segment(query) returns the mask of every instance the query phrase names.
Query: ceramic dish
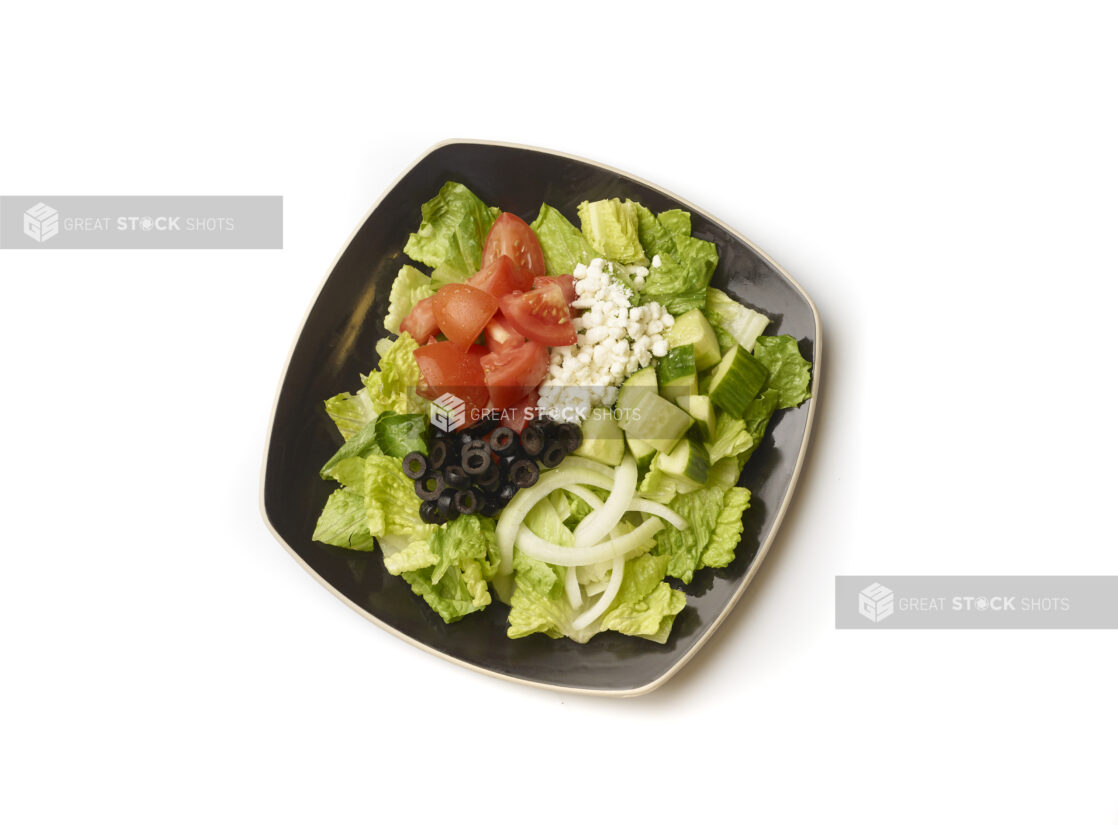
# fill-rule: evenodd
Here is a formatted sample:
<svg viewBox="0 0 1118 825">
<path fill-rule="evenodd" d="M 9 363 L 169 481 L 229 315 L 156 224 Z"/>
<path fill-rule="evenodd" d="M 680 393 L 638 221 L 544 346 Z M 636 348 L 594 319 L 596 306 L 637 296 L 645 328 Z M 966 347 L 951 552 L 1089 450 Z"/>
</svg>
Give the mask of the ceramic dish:
<svg viewBox="0 0 1118 825">
<path fill-rule="evenodd" d="M 754 577 L 788 508 L 805 453 L 818 398 L 821 364 L 819 315 L 807 294 L 773 261 L 741 235 L 693 205 L 652 184 L 603 165 L 556 152 L 506 144 L 454 140 L 435 146 L 407 169 L 372 208 L 339 255 L 306 316 L 281 379 L 266 447 L 261 496 L 264 519 L 276 537 L 311 574 L 359 613 L 390 632 L 445 659 L 491 675 L 547 688 L 621 696 L 649 692 L 677 673 L 722 622 Z M 340 444 L 338 432 L 324 411 L 322 400 L 352 387 L 359 374 L 375 368 L 374 344 L 382 335 L 390 285 L 404 259 L 402 248 L 419 221 L 419 209 L 448 179 L 462 182 L 486 202 L 531 221 L 545 201 L 574 220 L 578 202 L 618 196 L 635 200 L 656 212 L 677 207 L 691 211 L 694 235 L 716 243 L 720 258 L 712 283 L 774 320 L 765 334 L 790 334 L 800 341 L 802 354 L 813 363 L 813 398 L 799 407 L 779 413 L 746 468 L 742 481 L 754 493 L 735 561 L 726 569 L 700 571 L 684 589 L 689 599 L 666 644 L 605 632 L 585 644 L 538 635 L 512 641 L 505 636 L 507 609 L 499 603 L 448 626 L 402 580 L 385 572 L 380 552 L 347 551 L 311 541 L 315 522 L 333 486 L 319 478 L 318 470 Z"/>
</svg>

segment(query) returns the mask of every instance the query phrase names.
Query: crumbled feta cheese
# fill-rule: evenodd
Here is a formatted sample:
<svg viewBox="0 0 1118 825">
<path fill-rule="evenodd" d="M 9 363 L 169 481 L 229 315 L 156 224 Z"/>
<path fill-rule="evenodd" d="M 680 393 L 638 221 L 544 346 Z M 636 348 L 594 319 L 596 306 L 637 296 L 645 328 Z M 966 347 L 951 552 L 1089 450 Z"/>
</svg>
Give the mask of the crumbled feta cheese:
<svg viewBox="0 0 1118 825">
<path fill-rule="evenodd" d="M 625 266 L 596 258 L 588 264 L 578 264 L 573 271 L 576 298 L 572 306 L 586 311 L 574 322 L 578 342 L 572 346 L 553 349 L 548 375 L 540 389 L 540 406 L 544 413 L 561 420 L 578 422 L 587 417 L 594 406 L 616 402 L 618 385 L 636 370 L 650 364 L 653 357 L 667 352 L 667 341 L 662 335 L 674 319 L 656 302 L 637 307 L 631 306 L 633 293 L 615 274 L 629 276 L 640 289 L 649 270 L 642 266 Z M 658 256 L 653 261 L 653 266 L 659 266 Z"/>
</svg>

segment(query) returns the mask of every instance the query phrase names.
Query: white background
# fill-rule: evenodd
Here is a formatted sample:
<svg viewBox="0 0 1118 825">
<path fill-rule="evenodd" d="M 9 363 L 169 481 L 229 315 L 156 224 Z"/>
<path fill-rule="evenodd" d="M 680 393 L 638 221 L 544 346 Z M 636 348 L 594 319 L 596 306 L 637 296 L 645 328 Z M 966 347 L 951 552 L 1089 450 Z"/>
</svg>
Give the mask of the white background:
<svg viewBox="0 0 1118 825">
<path fill-rule="evenodd" d="M 272 6 L 15 3 L 0 28 L 4 123 L 0 191 L 5 194 L 283 194 L 285 250 L 232 252 L 0 252 L 5 534 L 0 579 L 0 819 L 10 822 L 289 822 L 438 820 L 597 821 L 838 821 L 1104 823 L 1118 822 L 1118 636 L 1113 632 L 837 632 L 832 625 L 835 574 L 1115 574 L 1114 326 L 1118 61 L 1105 4 L 687 4 L 527 3 L 510 15 L 497 4 L 398 4 L 395 13 L 314 3 L 290 14 Z M 304 310 L 338 249 L 384 187 L 431 144 L 451 136 L 536 144 L 604 161 L 676 191 L 738 228 L 784 265 L 815 299 L 823 316 L 826 366 L 815 440 L 793 509 L 755 584 L 714 639 L 668 686 L 641 700 L 594 700 L 511 685 L 440 662 L 367 623 L 313 581 L 268 534 L 257 511 L 258 473 L 274 389 Z"/>
</svg>

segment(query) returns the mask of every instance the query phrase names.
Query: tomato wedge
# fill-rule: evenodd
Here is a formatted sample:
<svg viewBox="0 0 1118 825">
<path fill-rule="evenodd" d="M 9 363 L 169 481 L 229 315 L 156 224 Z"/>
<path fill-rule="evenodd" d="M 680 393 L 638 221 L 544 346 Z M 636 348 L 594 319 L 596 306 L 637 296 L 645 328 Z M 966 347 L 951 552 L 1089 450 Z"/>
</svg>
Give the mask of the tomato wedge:
<svg viewBox="0 0 1118 825">
<path fill-rule="evenodd" d="M 492 262 L 486 265 L 477 273 L 468 279 L 467 283 L 488 293 L 497 298 L 516 290 L 527 290 L 532 287 L 533 279 L 531 273 L 521 267 L 511 258 L 506 255 L 501 255 Z"/>
<path fill-rule="evenodd" d="M 525 293 L 511 293 L 500 298 L 500 307 L 504 316 L 513 327 L 531 340 L 550 346 L 566 346 L 576 344 L 577 336 L 572 323 L 571 314 L 561 288 L 557 283 L 550 283 Z"/>
<path fill-rule="evenodd" d="M 524 343 L 525 337 L 511 326 L 499 311 L 489 322 L 485 328 L 485 341 L 489 351 L 500 352 L 511 349 Z"/>
<path fill-rule="evenodd" d="M 546 275 L 546 266 L 539 240 L 535 233 L 527 223 L 515 215 L 505 212 L 498 217 L 493 224 L 487 237 L 483 253 L 483 267 L 498 259 L 502 255 L 506 255 L 521 267 L 528 271 L 532 277 Z"/>
<path fill-rule="evenodd" d="M 512 406 L 505 409 L 501 420 L 501 424 L 509 427 L 519 434 L 526 425 L 535 419 L 535 409 L 538 405 L 539 399 L 539 392 L 533 388 L 525 398 Z M 532 414 L 527 413 L 529 409 L 533 410 Z"/>
<path fill-rule="evenodd" d="M 408 332 L 414 340 L 418 342 L 426 340 L 438 333 L 439 329 L 434 310 L 434 295 L 418 301 L 400 325 L 401 332 Z"/>
<path fill-rule="evenodd" d="M 452 341 L 441 341 L 417 348 L 414 354 L 421 373 L 421 385 L 417 391 L 423 397 L 434 400 L 445 393 L 451 393 L 467 403 L 467 422 L 473 419 L 473 411 L 484 408 L 488 400 L 489 392 L 486 385 L 480 350 L 464 352 Z"/>
<path fill-rule="evenodd" d="M 481 358 L 481 365 L 489 392 L 489 401 L 494 408 L 504 409 L 518 402 L 541 383 L 547 375 L 549 366 L 548 348 L 533 341 L 528 341 L 519 346 L 499 353 L 491 353 Z"/>
<path fill-rule="evenodd" d="M 433 297 L 433 306 L 434 316 L 440 330 L 462 350 L 467 350 L 477 338 L 498 309 L 498 300 L 492 295 L 471 285 L 462 283 L 449 283 L 440 288 Z"/>
<path fill-rule="evenodd" d="M 568 304 L 570 304 L 578 298 L 574 285 L 575 278 L 570 274 L 564 274 L 557 276 L 547 276 L 534 278 L 532 286 L 537 289 L 550 283 L 557 283 L 561 288 Z"/>
</svg>

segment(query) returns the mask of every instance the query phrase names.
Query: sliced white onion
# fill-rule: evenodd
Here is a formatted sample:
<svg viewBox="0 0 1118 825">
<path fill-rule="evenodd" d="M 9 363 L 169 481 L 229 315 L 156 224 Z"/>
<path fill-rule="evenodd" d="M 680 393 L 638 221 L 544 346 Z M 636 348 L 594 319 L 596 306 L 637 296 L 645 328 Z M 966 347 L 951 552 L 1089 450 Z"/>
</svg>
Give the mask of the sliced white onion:
<svg viewBox="0 0 1118 825">
<path fill-rule="evenodd" d="M 615 472 L 612 489 L 602 508 L 590 514 L 577 525 L 574 532 L 574 542 L 576 547 L 584 547 L 596 544 L 608 535 L 618 524 L 627 511 L 636 491 L 638 471 L 634 457 L 627 453 L 622 462 Z"/>
<path fill-rule="evenodd" d="M 564 585 L 567 597 L 569 602 L 574 610 L 580 608 L 583 602 L 577 577 L 576 567 L 571 566 L 567 568 Z"/>
<path fill-rule="evenodd" d="M 664 524 L 659 518 L 653 516 L 625 535 L 586 547 L 566 547 L 543 540 L 526 527 L 519 526 L 514 543 L 527 555 L 540 561 L 566 566 L 578 566 L 602 562 L 627 553 L 639 547 L 663 528 Z M 498 537 L 500 547 L 500 534 Z M 519 520 L 514 523 L 519 525 Z"/>
<path fill-rule="evenodd" d="M 585 586 L 585 589 L 587 597 L 595 595 L 605 590 L 608 580 L 599 580 Z"/>
<path fill-rule="evenodd" d="M 579 456 L 568 456 L 558 465 L 557 469 L 582 469 L 602 475 L 608 478 L 612 479 L 615 473 L 615 468 L 601 462 Z"/>
<path fill-rule="evenodd" d="M 571 468 L 563 469 L 558 468 L 541 475 L 536 484 L 531 487 L 520 489 L 502 512 L 497 522 L 496 536 L 500 557 L 499 573 L 505 575 L 511 574 L 513 569 L 513 551 L 517 538 L 517 533 L 528 513 L 539 501 L 555 490 L 575 484 L 589 484 L 597 486 L 603 479 L 602 474 L 584 469 Z"/>
<path fill-rule="evenodd" d="M 613 566 L 608 585 L 603 593 L 596 603 L 572 622 L 572 629 L 580 630 L 586 627 L 599 618 L 608 608 L 620 590 L 624 573 L 625 562 L 624 555 L 619 555 L 613 559 Z"/>
<path fill-rule="evenodd" d="M 635 495 L 628 505 L 628 511 L 641 512 L 661 517 L 678 530 L 686 530 L 688 522 L 667 506 L 654 501 L 650 501 Z"/>
</svg>

